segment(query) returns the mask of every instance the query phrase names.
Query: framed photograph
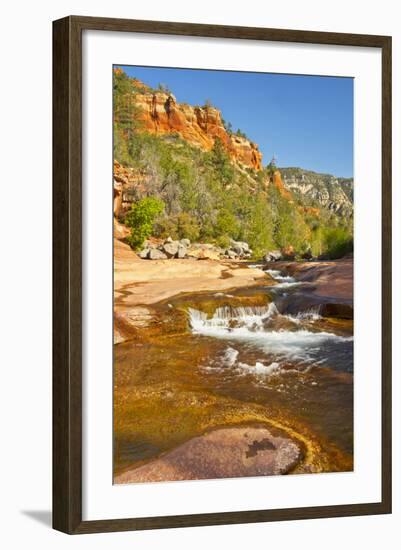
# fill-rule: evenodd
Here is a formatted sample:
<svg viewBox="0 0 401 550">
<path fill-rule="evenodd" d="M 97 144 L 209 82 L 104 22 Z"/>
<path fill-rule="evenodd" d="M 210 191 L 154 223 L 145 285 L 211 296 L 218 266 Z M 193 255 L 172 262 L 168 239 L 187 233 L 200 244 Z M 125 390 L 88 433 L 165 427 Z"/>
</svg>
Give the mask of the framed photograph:
<svg viewBox="0 0 401 550">
<path fill-rule="evenodd" d="M 53 346 L 53 528 L 71 534 L 391 513 L 391 37 L 379 36 L 83 17 L 71 16 L 53 23 Z"/>
</svg>

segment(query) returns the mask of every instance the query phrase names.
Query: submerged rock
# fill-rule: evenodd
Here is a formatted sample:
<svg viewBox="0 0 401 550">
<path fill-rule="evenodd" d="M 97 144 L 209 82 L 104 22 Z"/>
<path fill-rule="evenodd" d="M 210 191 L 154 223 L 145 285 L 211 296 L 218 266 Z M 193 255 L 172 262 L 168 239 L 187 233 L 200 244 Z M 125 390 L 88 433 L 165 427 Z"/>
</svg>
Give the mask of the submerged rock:
<svg viewBox="0 0 401 550">
<path fill-rule="evenodd" d="M 227 478 L 286 474 L 303 459 L 303 452 L 300 444 L 283 433 L 273 432 L 268 427 L 241 426 L 218 429 L 197 437 L 193 438 L 149 463 L 116 476 L 114 480 L 117 484 L 156 481 Z"/>
</svg>

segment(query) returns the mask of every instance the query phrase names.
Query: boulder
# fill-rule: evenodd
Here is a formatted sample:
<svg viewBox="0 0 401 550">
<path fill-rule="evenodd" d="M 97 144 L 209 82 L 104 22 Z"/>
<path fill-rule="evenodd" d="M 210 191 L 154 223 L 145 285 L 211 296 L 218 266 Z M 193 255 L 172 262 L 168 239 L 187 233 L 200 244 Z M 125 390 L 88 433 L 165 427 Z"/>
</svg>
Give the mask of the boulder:
<svg viewBox="0 0 401 550">
<path fill-rule="evenodd" d="M 177 256 L 176 257 L 180 259 L 185 258 L 187 254 L 187 247 L 180 243 L 178 246 Z"/>
<path fill-rule="evenodd" d="M 288 245 L 290 246 L 285 247 L 282 252 L 282 258 L 286 260 L 293 260 L 295 257 L 295 251 L 293 246 L 292 245 Z"/>
<path fill-rule="evenodd" d="M 187 248 L 191 245 L 191 241 L 188 239 L 185 238 L 180 240 L 180 244 Z"/>
<path fill-rule="evenodd" d="M 237 258 L 238 254 L 233 250 L 229 249 L 228 251 L 227 249 L 226 255 L 229 257 L 227 258 L 233 259 Z"/>
<path fill-rule="evenodd" d="M 149 257 L 150 249 L 146 248 L 141 251 L 140 250 L 139 254 L 138 254 L 141 259 L 147 259 Z"/>
<path fill-rule="evenodd" d="M 144 249 L 156 249 L 158 246 L 158 244 L 149 240 L 145 240 L 144 245 Z"/>
<path fill-rule="evenodd" d="M 312 251 L 310 247 L 302 254 L 302 259 L 309 260 L 311 260 L 313 257 Z"/>
<path fill-rule="evenodd" d="M 244 253 L 244 249 L 238 244 L 232 246 L 231 250 L 235 252 L 238 256 L 242 256 Z"/>
<path fill-rule="evenodd" d="M 279 250 L 275 250 L 273 251 L 267 252 L 264 257 L 264 261 L 269 262 L 282 260 L 282 255 L 280 251 Z"/>
<path fill-rule="evenodd" d="M 220 259 L 221 250 L 212 246 L 210 247 L 201 247 L 192 245 L 191 247 L 187 249 L 187 256 L 192 257 L 198 259 L 209 259 L 216 260 Z"/>
<path fill-rule="evenodd" d="M 161 250 L 170 258 L 174 258 L 177 254 L 180 246 L 178 242 L 176 241 L 170 241 L 161 246 Z"/>
<path fill-rule="evenodd" d="M 242 247 L 241 248 L 245 251 L 243 252 L 249 252 L 250 248 L 249 249 L 249 244 L 246 242 L 237 242 L 238 245 Z"/>
<path fill-rule="evenodd" d="M 173 241 L 173 240 L 170 236 L 163 242 L 168 243 L 172 243 Z"/>
<path fill-rule="evenodd" d="M 149 253 L 148 258 L 152 260 L 156 260 L 167 259 L 167 255 L 162 251 L 157 249 L 150 249 Z"/>
<path fill-rule="evenodd" d="M 231 244 L 229 249 L 230 251 L 235 253 L 237 257 L 250 257 L 252 253 L 252 252 L 247 242 L 231 240 Z"/>
</svg>

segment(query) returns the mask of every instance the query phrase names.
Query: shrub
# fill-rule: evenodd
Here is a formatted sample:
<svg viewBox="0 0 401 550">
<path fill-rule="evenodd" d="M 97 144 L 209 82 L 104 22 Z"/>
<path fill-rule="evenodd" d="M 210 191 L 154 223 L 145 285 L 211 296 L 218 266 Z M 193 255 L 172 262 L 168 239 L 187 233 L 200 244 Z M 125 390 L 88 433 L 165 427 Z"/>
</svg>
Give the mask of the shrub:
<svg viewBox="0 0 401 550">
<path fill-rule="evenodd" d="M 215 244 L 221 248 L 226 249 L 230 247 L 230 242 L 231 244 L 230 238 L 226 235 L 222 235 L 215 239 Z"/>
<path fill-rule="evenodd" d="M 126 225 L 131 228 L 131 234 L 127 239 L 132 248 L 139 249 L 143 244 L 145 239 L 149 237 L 152 233 L 153 227 L 156 217 L 162 213 L 164 209 L 164 202 L 156 197 L 145 197 L 138 202 L 132 204 L 131 209 L 128 213 L 125 220 Z"/>
<path fill-rule="evenodd" d="M 155 235 L 164 238 L 171 236 L 174 239 L 181 239 L 186 238 L 192 241 L 196 241 L 199 237 L 199 225 L 196 218 L 185 212 L 183 212 L 174 216 L 166 217 L 159 219 L 155 225 Z"/>
<path fill-rule="evenodd" d="M 352 236 L 346 228 L 340 227 L 335 228 L 327 228 L 324 235 L 326 252 L 330 259 L 336 259 L 340 258 L 353 251 L 353 240 Z"/>
<path fill-rule="evenodd" d="M 227 209 L 223 208 L 218 211 L 215 229 L 215 237 L 227 236 L 235 239 L 238 237 L 239 229 L 239 223 L 234 213 Z"/>
</svg>

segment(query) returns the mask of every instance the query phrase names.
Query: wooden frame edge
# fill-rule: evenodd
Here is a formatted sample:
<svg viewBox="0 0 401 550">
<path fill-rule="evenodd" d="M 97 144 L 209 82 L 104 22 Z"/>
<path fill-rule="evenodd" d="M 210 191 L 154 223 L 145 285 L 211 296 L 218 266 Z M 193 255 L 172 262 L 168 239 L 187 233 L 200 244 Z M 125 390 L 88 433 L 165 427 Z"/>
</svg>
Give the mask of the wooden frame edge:
<svg viewBox="0 0 401 550">
<path fill-rule="evenodd" d="M 82 275 L 81 261 L 81 93 L 80 32 L 69 17 L 53 22 L 53 528 L 72 534 L 81 522 L 82 496 L 81 466 L 82 462 L 82 432 L 81 419 L 82 415 L 81 326 L 82 321 L 81 290 Z"/>
<path fill-rule="evenodd" d="M 53 528 L 68 534 L 75 534 L 245 523 L 381 514 L 391 513 L 391 254 L 391 36 L 332 33 L 310 31 L 228 26 L 70 16 L 53 22 Z M 81 30 L 99 30 L 278 41 L 382 48 L 382 212 L 383 216 L 382 257 L 382 315 L 382 501 L 377 503 L 198 514 L 192 515 L 82 521 L 82 351 L 81 332 L 82 324 L 81 285 L 82 281 L 81 154 Z"/>
</svg>

